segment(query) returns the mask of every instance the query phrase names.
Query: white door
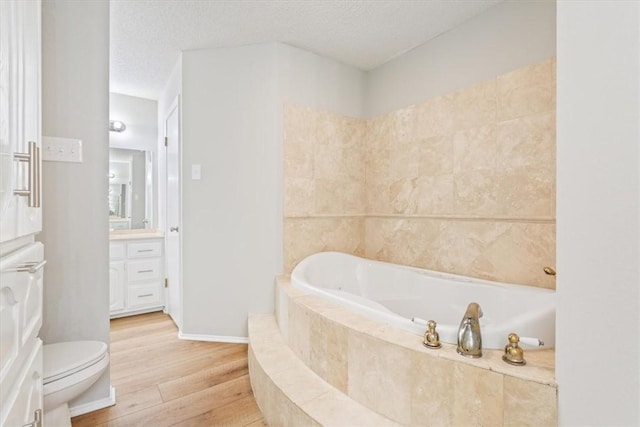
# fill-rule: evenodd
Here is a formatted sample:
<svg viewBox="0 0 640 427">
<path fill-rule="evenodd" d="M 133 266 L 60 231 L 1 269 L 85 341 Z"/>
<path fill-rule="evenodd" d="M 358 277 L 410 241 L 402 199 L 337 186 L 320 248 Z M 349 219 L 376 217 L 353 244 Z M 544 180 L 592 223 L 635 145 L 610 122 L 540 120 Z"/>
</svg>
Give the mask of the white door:
<svg viewBox="0 0 640 427">
<path fill-rule="evenodd" d="M 41 142 L 40 115 L 40 2 L 12 2 L 1 1 L 0 6 L 0 215 L 2 219 L 0 226 L 0 243 L 41 231 L 40 186 L 40 157 L 39 153 Z M 19 196 L 16 191 L 23 193 Z"/>
<path fill-rule="evenodd" d="M 182 327 L 182 302 L 181 279 L 181 241 L 180 237 L 181 217 L 180 170 L 180 125 L 179 98 L 176 98 L 165 120 L 166 154 L 166 228 L 165 232 L 166 240 L 166 274 L 168 281 L 167 300 L 168 312 L 180 330 Z"/>
</svg>

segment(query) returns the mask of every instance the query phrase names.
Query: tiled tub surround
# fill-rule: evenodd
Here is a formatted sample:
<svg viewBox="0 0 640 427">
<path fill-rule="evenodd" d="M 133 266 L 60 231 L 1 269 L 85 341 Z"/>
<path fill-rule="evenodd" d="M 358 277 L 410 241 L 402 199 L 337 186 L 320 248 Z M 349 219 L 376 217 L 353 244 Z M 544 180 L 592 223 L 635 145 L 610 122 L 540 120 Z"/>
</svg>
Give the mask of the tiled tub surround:
<svg viewBox="0 0 640 427">
<path fill-rule="evenodd" d="M 285 271 L 290 272 L 297 263 L 310 254 L 325 250 L 333 250 L 364 255 L 364 217 L 366 213 L 365 192 L 365 163 L 366 121 L 308 108 L 285 105 L 284 110 L 284 262 Z"/>
<path fill-rule="evenodd" d="M 492 280 L 555 288 L 555 277 L 544 275 L 542 267 L 555 264 L 555 59 L 549 59 L 448 94 L 369 120 L 354 119 L 327 112 L 289 105 L 284 108 L 285 272 L 289 272 L 303 257 L 319 251 L 336 250 L 375 259 Z"/>
<path fill-rule="evenodd" d="M 276 303 L 276 318 L 285 341 L 297 357 L 328 383 L 355 401 L 398 423 L 406 425 L 514 425 L 549 426 L 557 424 L 557 387 L 554 377 L 554 350 L 529 351 L 524 354 L 528 365 L 521 367 L 510 366 L 501 360 L 502 350 L 485 350 L 481 359 L 467 359 L 457 354 L 454 345 L 443 344 L 440 350 L 426 350 L 418 336 L 372 320 L 333 303 L 294 289 L 286 278 L 279 278 L 277 282 Z"/>
<path fill-rule="evenodd" d="M 389 427 L 398 425 L 387 418 L 363 406 L 329 384 L 317 375 L 297 357 L 284 341 L 276 323 L 274 315 L 256 314 L 249 316 L 248 327 L 250 342 L 248 352 L 248 361 L 251 383 L 255 398 L 266 422 L 272 426 L 364 426 Z"/>
</svg>

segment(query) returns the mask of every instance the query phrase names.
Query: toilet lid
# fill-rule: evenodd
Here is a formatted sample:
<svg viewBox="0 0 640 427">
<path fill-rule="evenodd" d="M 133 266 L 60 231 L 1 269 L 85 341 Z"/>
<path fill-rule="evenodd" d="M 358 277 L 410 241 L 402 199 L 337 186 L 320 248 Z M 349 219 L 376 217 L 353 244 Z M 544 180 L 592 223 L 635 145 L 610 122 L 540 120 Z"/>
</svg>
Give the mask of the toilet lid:
<svg viewBox="0 0 640 427">
<path fill-rule="evenodd" d="M 75 341 L 71 342 L 65 342 L 43 345 L 44 384 L 48 383 L 70 375 L 92 365 L 104 357 L 107 351 L 107 346 L 104 342 L 96 341 Z"/>
</svg>

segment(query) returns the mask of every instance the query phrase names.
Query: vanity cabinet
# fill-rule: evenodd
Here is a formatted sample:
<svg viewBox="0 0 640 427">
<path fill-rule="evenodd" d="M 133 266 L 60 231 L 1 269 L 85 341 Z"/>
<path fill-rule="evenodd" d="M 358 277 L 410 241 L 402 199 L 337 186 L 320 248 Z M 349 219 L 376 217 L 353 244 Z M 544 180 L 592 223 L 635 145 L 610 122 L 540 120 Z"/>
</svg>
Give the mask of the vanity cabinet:
<svg viewBox="0 0 640 427">
<path fill-rule="evenodd" d="M 1 0 L 0 5 L 0 426 L 42 425 L 43 411 L 43 345 L 39 335 L 43 319 L 43 286 L 44 248 L 41 242 L 35 242 L 35 235 L 42 230 L 41 187 L 41 123 L 40 114 L 41 6 L 39 1 Z"/>
<path fill-rule="evenodd" d="M 111 317 L 118 317 L 163 309 L 164 305 L 163 238 L 148 238 L 144 239 L 110 241 L 110 311 Z"/>
</svg>

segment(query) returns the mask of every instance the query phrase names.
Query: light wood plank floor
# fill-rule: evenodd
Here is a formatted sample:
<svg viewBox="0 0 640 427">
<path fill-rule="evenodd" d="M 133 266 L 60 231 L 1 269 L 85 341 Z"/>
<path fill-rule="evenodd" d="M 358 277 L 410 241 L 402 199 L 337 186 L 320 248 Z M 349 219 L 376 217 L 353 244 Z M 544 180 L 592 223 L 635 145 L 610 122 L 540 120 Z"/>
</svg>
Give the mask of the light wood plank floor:
<svg viewBox="0 0 640 427">
<path fill-rule="evenodd" d="M 246 345 L 185 341 L 177 339 L 177 329 L 170 318 L 163 313 L 159 312 L 111 320 L 110 335 L 111 381 L 116 390 L 116 406 L 72 418 L 72 427 L 103 426 L 123 427 L 136 426 L 252 426 L 266 426 L 254 398 L 249 381 Z"/>
</svg>

